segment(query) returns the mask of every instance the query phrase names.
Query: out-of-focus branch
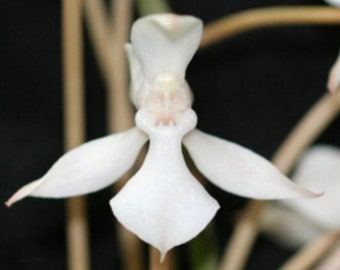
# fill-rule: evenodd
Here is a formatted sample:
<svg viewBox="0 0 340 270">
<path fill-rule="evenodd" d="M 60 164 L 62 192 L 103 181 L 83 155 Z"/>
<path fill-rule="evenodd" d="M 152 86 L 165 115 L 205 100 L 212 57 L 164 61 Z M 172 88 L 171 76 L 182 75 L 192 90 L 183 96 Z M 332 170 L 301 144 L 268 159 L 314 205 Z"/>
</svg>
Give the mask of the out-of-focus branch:
<svg viewBox="0 0 340 270">
<path fill-rule="evenodd" d="M 72 1 L 64 0 L 62 3 L 62 37 L 63 59 L 64 105 L 64 125 L 65 151 L 69 150 L 84 142 L 85 138 L 84 104 L 83 65 L 82 57 L 83 53 L 82 34 L 82 0 L 76 0 Z M 84 197 L 78 197 L 67 200 L 66 209 L 66 224 L 68 252 L 68 268 L 71 270 L 85 270 L 89 269 L 90 260 L 89 255 L 88 230 L 86 210 L 86 201 Z"/>
<path fill-rule="evenodd" d="M 339 241 L 340 237 L 340 232 L 329 232 L 323 235 L 312 243 L 308 244 L 296 254 L 281 267 L 280 270 L 307 270 L 311 268 L 316 262 L 320 260 L 321 256 L 322 256 L 328 251 Z M 328 268 L 329 270 L 332 268 Z"/>
<path fill-rule="evenodd" d="M 136 3 L 139 13 L 142 16 L 144 16 L 157 13 L 166 13 L 171 12 L 171 9 L 167 0 L 137 0 Z"/>
<path fill-rule="evenodd" d="M 108 129 L 110 133 L 116 133 L 130 128 L 133 124 L 133 111 L 128 98 L 128 76 L 127 63 L 124 49 L 124 45 L 128 40 L 129 31 L 131 23 L 131 4 L 130 0 L 115 0 L 112 5 L 111 20 L 106 13 L 104 3 L 99 0 L 85 0 L 85 7 L 87 22 L 99 65 L 103 74 L 107 90 L 107 109 Z M 121 245 L 123 269 L 128 270 L 138 270 L 143 269 L 143 262 L 140 242 L 137 237 L 128 231 L 120 225 L 118 225 L 119 237 Z M 121 188 L 129 177 L 129 172 L 115 186 L 115 193 Z"/>
<path fill-rule="evenodd" d="M 322 6 L 284 6 L 280 7 L 276 7 L 260 8 L 244 11 L 227 16 L 214 22 L 210 23 L 205 26 L 203 35 L 200 47 L 203 48 L 222 40 L 243 32 L 256 29 L 267 27 L 290 25 L 299 25 L 340 24 L 340 9 Z"/>
<path fill-rule="evenodd" d="M 285 174 L 289 173 L 295 163 L 306 148 L 313 143 L 316 138 L 323 132 L 330 123 L 338 114 L 340 110 L 340 91 L 333 94 L 325 94 L 306 114 L 300 121 L 283 143 L 274 156 L 272 160 L 281 172 Z M 259 219 L 266 202 L 254 200 L 248 203 L 241 217 L 235 225 L 235 230 L 231 238 L 229 245 L 226 250 L 221 263 L 220 270 L 239 270 L 243 268 L 259 229 L 258 224 Z"/>
</svg>

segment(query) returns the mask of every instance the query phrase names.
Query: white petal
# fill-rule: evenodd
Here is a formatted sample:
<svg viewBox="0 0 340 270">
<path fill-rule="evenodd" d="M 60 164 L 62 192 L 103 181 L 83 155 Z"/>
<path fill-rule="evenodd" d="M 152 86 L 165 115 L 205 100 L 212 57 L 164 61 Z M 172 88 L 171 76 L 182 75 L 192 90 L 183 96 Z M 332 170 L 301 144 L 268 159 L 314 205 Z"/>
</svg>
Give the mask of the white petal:
<svg viewBox="0 0 340 270">
<path fill-rule="evenodd" d="M 321 197 L 311 201 L 299 200 L 284 203 L 290 207 L 297 211 L 302 215 L 306 216 L 320 226 L 327 229 L 340 229 L 340 206 L 339 202 L 340 186 L 340 150 L 330 146 L 319 145 L 312 148 L 304 154 L 296 171 L 292 178 L 299 184 L 311 189 L 320 190 L 324 191 L 326 193 Z"/>
<path fill-rule="evenodd" d="M 192 16 L 182 16 L 171 14 L 159 14 L 144 17 L 138 20 L 133 24 L 131 36 L 132 45 L 135 53 L 140 60 L 146 77 L 150 79 L 160 73 L 168 72 L 176 74 L 179 78 L 184 79 L 187 66 L 197 49 L 202 35 L 202 21 Z"/>
<path fill-rule="evenodd" d="M 190 126 L 183 127 L 182 122 L 178 121 L 176 126 L 172 125 L 155 127 L 150 127 L 148 121 L 144 119 L 144 115 L 139 112 L 136 119 L 137 125 L 147 129 L 150 134 L 150 147 L 144 163 L 138 172 L 110 202 L 113 211 L 118 220 L 127 228 L 143 240 L 157 248 L 161 253 L 163 259 L 169 249 L 188 241 L 201 232 L 214 216 L 220 205 L 211 197 L 191 174 L 188 169 L 183 158 L 181 148 L 181 141 L 183 134 Z"/>
<path fill-rule="evenodd" d="M 268 235 L 279 243 L 291 247 L 296 248 L 304 245 L 312 241 L 322 234 L 323 230 L 305 217 L 302 216 L 288 208 L 287 208 L 282 205 L 269 204 L 271 205 L 266 206 L 261 216 L 260 225 L 261 229 Z M 309 202 L 312 200 L 308 200 Z"/>
<path fill-rule="evenodd" d="M 136 107 L 138 107 L 138 101 L 136 100 L 138 91 L 140 91 L 142 87 L 144 76 L 142 72 L 142 69 L 141 64 L 139 60 L 136 56 L 132 46 L 129 42 L 128 44 L 125 44 L 125 51 L 126 51 L 129 62 L 130 74 L 131 78 L 130 93 L 130 98 Z"/>
<path fill-rule="evenodd" d="M 329 91 L 332 93 L 335 93 L 338 89 L 340 86 L 340 55 L 339 55 L 336 60 L 331 69 L 329 74 L 327 86 Z M 340 1 L 339 2 L 340 4 Z"/>
<path fill-rule="evenodd" d="M 242 196 L 259 199 L 280 199 L 302 197 L 314 197 L 318 195 L 299 187 L 278 171 L 270 162 L 251 151 L 234 143 L 206 134 L 198 130 L 193 130 L 184 137 L 184 143 L 198 168 L 211 182 L 226 191 Z"/>
<path fill-rule="evenodd" d="M 326 2 L 330 5 L 332 5 L 336 7 L 340 7 L 340 0 L 325 0 L 325 2 Z"/>
<path fill-rule="evenodd" d="M 15 202 L 27 196 L 40 197 L 59 198 L 80 195 L 96 191 L 108 186 L 121 177 L 133 164 L 142 146 L 147 140 L 146 135 L 137 128 L 134 128 L 124 132 L 88 142 L 70 151 L 60 158 L 42 178 L 26 185 L 20 189 L 8 200 L 7 205 L 9 206 Z"/>
</svg>

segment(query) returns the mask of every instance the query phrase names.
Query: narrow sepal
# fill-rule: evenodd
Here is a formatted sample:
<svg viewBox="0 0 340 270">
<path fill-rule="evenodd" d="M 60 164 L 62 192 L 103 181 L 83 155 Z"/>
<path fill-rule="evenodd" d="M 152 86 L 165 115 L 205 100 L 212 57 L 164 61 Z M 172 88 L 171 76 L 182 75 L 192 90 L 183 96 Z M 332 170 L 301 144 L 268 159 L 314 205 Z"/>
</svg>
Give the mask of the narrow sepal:
<svg viewBox="0 0 340 270">
<path fill-rule="evenodd" d="M 196 129 L 184 136 L 184 143 L 197 167 L 210 181 L 222 189 L 241 196 L 259 199 L 280 199 L 304 197 L 316 197 L 320 195 L 309 191 L 298 186 L 281 173 L 267 160 L 248 149 L 231 142 L 204 133 Z"/>
<path fill-rule="evenodd" d="M 124 132 L 88 142 L 68 152 L 57 161 L 43 177 L 26 185 L 17 191 L 7 202 L 8 206 L 21 199 L 27 196 L 54 198 L 59 198 L 82 195 L 96 191 L 108 186 L 118 180 L 133 164 L 142 146 L 147 141 L 147 136 L 137 128 L 134 128 Z"/>
</svg>

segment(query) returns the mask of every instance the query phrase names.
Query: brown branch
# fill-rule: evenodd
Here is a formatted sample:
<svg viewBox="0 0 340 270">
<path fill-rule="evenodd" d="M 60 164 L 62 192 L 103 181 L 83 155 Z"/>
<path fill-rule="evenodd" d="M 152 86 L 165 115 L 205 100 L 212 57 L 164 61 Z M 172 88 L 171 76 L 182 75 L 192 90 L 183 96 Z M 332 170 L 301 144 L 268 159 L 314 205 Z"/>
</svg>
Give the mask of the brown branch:
<svg viewBox="0 0 340 270">
<path fill-rule="evenodd" d="M 82 8 L 82 0 L 77 0 L 71 1 L 65 0 L 62 3 L 62 24 L 63 68 L 64 90 L 64 125 L 65 151 L 69 150 L 84 142 L 85 138 L 84 117 L 83 68 L 82 53 L 83 55 L 82 32 L 82 18 L 81 14 Z M 68 266 L 70 270 L 85 270 L 89 269 L 89 254 L 88 231 L 86 208 L 86 201 L 84 197 L 78 197 L 67 200 L 66 213 L 67 218 L 66 222 L 67 232 L 68 256 Z"/>
<path fill-rule="evenodd" d="M 316 239 L 313 243 L 308 244 L 297 253 L 280 268 L 280 270 L 307 270 L 311 268 L 314 264 L 318 262 L 323 255 L 328 251 L 339 241 L 340 237 L 340 232 L 329 232 Z"/>
<path fill-rule="evenodd" d="M 300 121 L 283 143 L 274 156 L 272 160 L 281 172 L 285 174 L 289 173 L 295 163 L 302 153 L 323 131 L 338 114 L 340 109 L 340 91 L 333 94 L 325 94 L 306 114 Z M 235 225 L 235 230 L 231 238 L 230 243 L 226 250 L 221 263 L 220 270 L 238 270 L 243 268 L 259 229 L 258 222 L 263 209 L 266 203 L 262 201 L 250 201 L 246 207 L 241 217 Z"/>
<path fill-rule="evenodd" d="M 222 40 L 243 32 L 256 29 L 267 27 L 290 25 L 299 25 L 336 24 L 340 24 L 340 9 L 322 6 L 296 6 L 288 7 L 282 6 L 284 7 L 278 7 L 258 8 L 241 12 L 227 16 L 214 22 L 210 23 L 205 26 L 201 43 L 201 48 L 206 47 Z"/>
<path fill-rule="evenodd" d="M 128 80 L 127 63 L 123 46 L 127 41 L 131 22 L 131 4 L 130 0 L 117 0 L 113 2 L 112 11 L 112 21 L 107 16 L 103 2 L 98 0 L 85 0 L 85 8 L 88 27 L 100 68 L 104 76 L 107 90 L 107 103 L 108 129 L 110 133 L 113 133 L 125 130 L 133 125 L 133 112 L 128 97 Z M 121 245 L 123 268 L 126 270 L 136 270 L 143 269 L 143 264 L 141 248 L 141 244 L 137 237 L 128 231 L 120 225 L 118 225 L 119 237 Z M 130 174 L 128 172 L 115 186 L 115 193 L 119 190 L 129 178 Z"/>
<path fill-rule="evenodd" d="M 111 33 L 112 53 L 113 51 L 112 63 L 114 72 L 111 74 L 112 80 L 109 90 L 108 104 L 109 128 L 110 132 L 119 132 L 128 129 L 134 124 L 132 107 L 128 95 L 128 71 L 127 62 L 124 45 L 128 40 L 131 24 L 131 4 L 130 0 L 115 0 L 113 20 L 114 25 L 112 35 Z"/>
</svg>

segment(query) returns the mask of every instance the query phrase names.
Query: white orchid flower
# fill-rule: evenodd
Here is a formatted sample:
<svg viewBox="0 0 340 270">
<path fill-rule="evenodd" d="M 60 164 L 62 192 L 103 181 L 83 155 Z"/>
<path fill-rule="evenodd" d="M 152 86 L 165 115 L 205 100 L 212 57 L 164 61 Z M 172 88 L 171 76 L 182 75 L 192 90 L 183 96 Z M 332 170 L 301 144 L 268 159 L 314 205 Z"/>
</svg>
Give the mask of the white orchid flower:
<svg viewBox="0 0 340 270">
<path fill-rule="evenodd" d="M 314 200 L 304 201 L 306 200 L 296 200 L 284 201 L 277 205 L 272 205 L 265 211 L 262 222 L 264 231 L 282 243 L 288 246 L 297 247 L 304 245 L 316 238 L 324 232 L 332 230 L 340 230 L 340 206 L 339 202 L 340 186 L 340 150 L 334 147 L 323 145 L 313 147 L 304 154 L 293 176 L 294 181 L 298 184 L 305 186 L 314 190 L 324 190 L 325 194 L 321 197 Z"/>
<path fill-rule="evenodd" d="M 185 163 L 182 152 L 182 143 L 186 146 L 193 160 L 201 172 L 216 185 L 224 190 L 243 196 L 262 199 L 305 197 L 315 197 L 316 195 L 292 183 L 266 160 L 251 151 L 231 142 L 203 133 L 195 128 L 197 119 L 195 112 L 191 109 L 192 95 L 185 78 L 186 68 L 198 47 L 202 33 L 202 23 L 199 19 L 189 16 L 179 16 L 171 14 L 164 14 L 145 17 L 136 21 L 132 27 L 131 44 L 126 45 L 131 71 L 131 98 L 138 111 L 135 119 L 136 127 L 124 132 L 86 143 L 67 153 L 56 162 L 42 178 L 26 185 L 11 197 L 7 203 L 9 205 L 27 196 L 57 198 L 81 195 L 99 190 L 114 183 L 132 166 L 140 150 L 149 138 L 150 143 L 147 155 L 142 166 L 123 188 L 110 202 L 114 214 L 123 225 L 146 242 L 156 247 L 161 253 L 163 258 L 168 250 L 190 240 L 203 230 L 214 216 L 219 207 L 218 202 L 210 196 L 190 172 Z"/>
</svg>

